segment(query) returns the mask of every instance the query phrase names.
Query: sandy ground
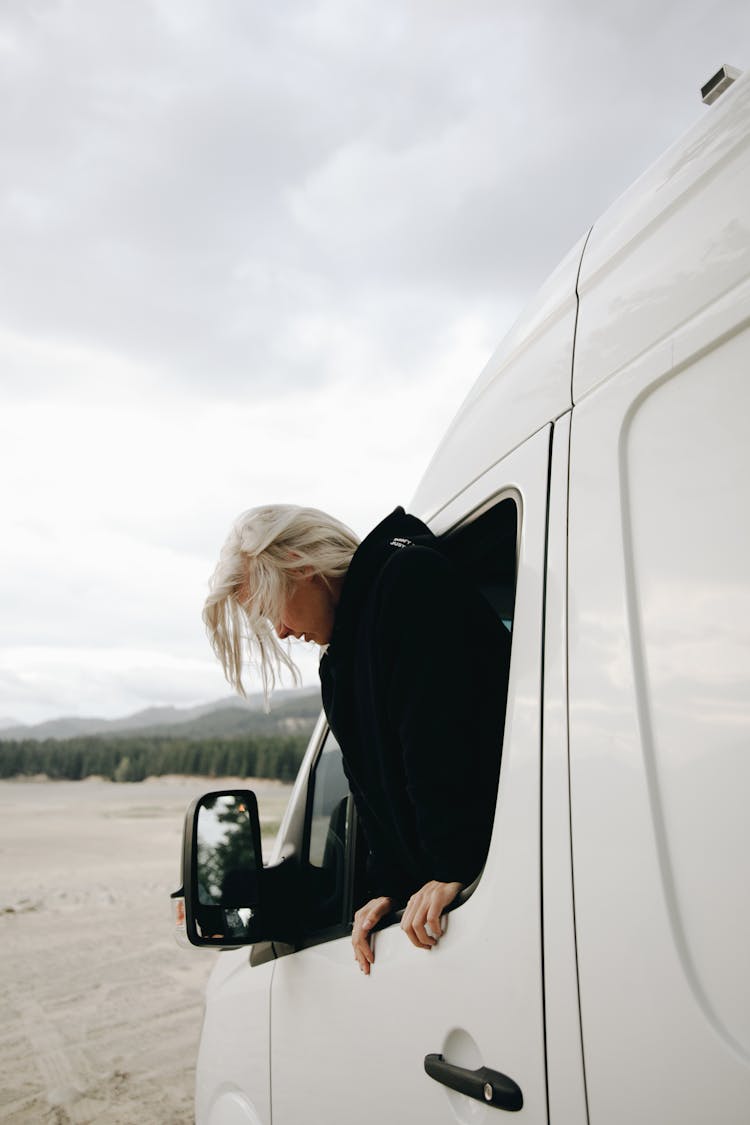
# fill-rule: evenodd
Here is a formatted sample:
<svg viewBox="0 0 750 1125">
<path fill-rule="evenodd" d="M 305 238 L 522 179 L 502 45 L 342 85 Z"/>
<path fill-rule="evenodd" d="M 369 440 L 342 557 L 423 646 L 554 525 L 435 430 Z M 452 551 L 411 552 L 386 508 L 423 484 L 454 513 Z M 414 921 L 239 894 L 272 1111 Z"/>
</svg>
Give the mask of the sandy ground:
<svg viewBox="0 0 750 1125">
<path fill-rule="evenodd" d="M 0 781 L 0 1121 L 18 1123 L 137 1125 L 184 1125 L 193 1121 L 193 1074 L 201 1023 L 204 984 L 218 953 L 178 946 L 173 936 L 169 895 L 178 885 L 183 814 L 193 795 L 225 785 L 200 779 L 170 778 L 122 785 L 96 780 L 80 782 Z M 268 782 L 244 783 L 258 793 L 262 817 L 278 822 L 290 788 Z"/>
</svg>

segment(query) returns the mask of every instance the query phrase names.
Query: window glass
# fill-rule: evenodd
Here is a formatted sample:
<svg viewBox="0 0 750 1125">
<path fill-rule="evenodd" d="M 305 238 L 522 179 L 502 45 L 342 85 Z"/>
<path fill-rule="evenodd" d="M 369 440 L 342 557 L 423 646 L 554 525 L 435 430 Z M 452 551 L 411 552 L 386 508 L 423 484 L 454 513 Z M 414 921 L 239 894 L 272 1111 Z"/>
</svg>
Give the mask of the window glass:
<svg viewBox="0 0 750 1125">
<path fill-rule="evenodd" d="M 309 839 L 307 853 L 307 864 L 310 893 L 309 928 L 315 930 L 342 922 L 347 881 L 346 877 L 349 821 L 349 787 L 343 770 L 341 750 L 333 735 L 329 732 L 312 774 L 309 791 Z"/>
</svg>

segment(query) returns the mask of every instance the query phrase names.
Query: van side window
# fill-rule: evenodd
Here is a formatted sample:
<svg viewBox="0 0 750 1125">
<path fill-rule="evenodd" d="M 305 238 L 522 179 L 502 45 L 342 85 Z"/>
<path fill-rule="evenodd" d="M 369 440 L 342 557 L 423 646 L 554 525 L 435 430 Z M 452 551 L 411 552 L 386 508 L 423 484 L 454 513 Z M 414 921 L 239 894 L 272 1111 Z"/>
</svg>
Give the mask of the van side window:
<svg viewBox="0 0 750 1125">
<path fill-rule="evenodd" d="M 348 783 L 343 770 L 341 750 L 330 730 L 312 772 L 308 792 L 308 821 L 305 865 L 308 885 L 308 931 L 318 931 L 343 922 L 346 896 L 350 826 L 350 797 Z"/>
</svg>

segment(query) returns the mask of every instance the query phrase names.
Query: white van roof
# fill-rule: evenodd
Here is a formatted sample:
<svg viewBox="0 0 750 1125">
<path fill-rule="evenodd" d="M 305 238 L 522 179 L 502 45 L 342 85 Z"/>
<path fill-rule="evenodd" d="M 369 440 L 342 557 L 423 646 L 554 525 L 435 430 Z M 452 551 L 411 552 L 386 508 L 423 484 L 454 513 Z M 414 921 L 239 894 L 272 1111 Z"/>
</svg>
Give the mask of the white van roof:
<svg viewBox="0 0 750 1125">
<path fill-rule="evenodd" d="M 727 90 L 709 111 L 610 207 L 593 229 L 584 254 L 578 288 L 581 304 L 577 333 L 573 395 L 575 403 L 669 337 L 681 326 L 708 311 L 750 277 L 750 77 L 748 73 Z"/>
</svg>

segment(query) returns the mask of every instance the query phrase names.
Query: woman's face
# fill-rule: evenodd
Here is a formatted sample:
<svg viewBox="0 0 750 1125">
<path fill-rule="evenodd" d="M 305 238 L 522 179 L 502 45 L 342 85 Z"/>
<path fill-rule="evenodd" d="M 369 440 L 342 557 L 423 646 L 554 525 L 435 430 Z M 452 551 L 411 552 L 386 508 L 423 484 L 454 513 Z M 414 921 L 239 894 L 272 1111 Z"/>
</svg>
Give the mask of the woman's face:
<svg viewBox="0 0 750 1125">
<path fill-rule="evenodd" d="M 331 638 L 341 583 L 334 582 L 329 586 L 319 574 L 299 575 L 294 578 L 282 609 L 282 619 L 274 624 L 278 637 L 282 639 L 291 636 L 308 641 L 313 641 L 322 646 L 327 645 Z"/>
</svg>

